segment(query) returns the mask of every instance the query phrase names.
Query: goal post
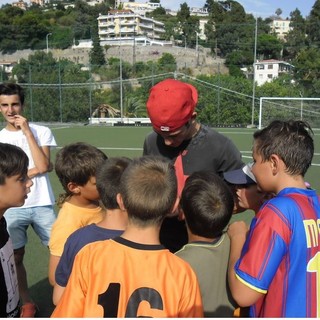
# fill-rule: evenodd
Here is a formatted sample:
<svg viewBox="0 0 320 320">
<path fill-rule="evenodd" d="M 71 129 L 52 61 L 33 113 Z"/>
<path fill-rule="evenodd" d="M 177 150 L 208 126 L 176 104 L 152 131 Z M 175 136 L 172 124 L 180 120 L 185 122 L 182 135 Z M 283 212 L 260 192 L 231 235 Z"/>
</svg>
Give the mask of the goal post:
<svg viewBox="0 0 320 320">
<path fill-rule="evenodd" d="M 288 97 L 260 97 L 259 123 L 258 128 L 260 129 L 266 126 L 274 120 L 303 120 L 309 123 L 312 128 L 320 128 L 320 98 Z"/>
</svg>

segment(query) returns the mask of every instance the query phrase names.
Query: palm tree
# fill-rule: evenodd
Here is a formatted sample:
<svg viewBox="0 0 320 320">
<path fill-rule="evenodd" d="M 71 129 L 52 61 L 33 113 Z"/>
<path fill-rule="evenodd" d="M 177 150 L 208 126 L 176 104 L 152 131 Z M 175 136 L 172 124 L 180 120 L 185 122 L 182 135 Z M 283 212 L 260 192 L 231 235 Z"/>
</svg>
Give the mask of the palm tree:
<svg viewBox="0 0 320 320">
<path fill-rule="evenodd" d="M 139 118 L 148 117 L 146 109 L 145 103 L 140 100 L 140 99 L 136 97 L 132 97 L 128 96 L 130 97 L 125 97 L 124 102 L 124 113 L 126 117 L 133 118 Z"/>
</svg>

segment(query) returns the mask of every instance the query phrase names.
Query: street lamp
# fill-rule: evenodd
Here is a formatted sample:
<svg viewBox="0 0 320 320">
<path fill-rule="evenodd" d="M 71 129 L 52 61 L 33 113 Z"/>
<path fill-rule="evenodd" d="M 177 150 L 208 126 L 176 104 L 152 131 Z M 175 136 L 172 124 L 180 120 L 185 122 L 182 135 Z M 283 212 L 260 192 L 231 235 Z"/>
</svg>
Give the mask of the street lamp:
<svg viewBox="0 0 320 320">
<path fill-rule="evenodd" d="M 49 47 L 48 38 L 49 36 L 53 34 L 52 33 L 48 33 L 46 36 L 46 41 L 47 53 L 47 55 L 49 51 Z"/>
</svg>

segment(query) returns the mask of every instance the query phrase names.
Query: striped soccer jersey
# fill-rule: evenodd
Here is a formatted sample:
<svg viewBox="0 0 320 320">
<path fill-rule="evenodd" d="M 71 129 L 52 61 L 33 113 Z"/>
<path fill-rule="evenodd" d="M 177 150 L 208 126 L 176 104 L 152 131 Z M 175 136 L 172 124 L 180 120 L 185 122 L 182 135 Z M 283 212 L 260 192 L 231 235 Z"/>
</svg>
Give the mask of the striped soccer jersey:
<svg viewBox="0 0 320 320">
<path fill-rule="evenodd" d="M 320 280 L 320 246 L 319 242 L 320 208 L 319 198 L 314 190 L 310 190 L 291 188 L 285 188 L 276 197 L 265 203 L 251 223 L 250 232 L 245 244 L 240 258 L 235 267 L 237 277 L 246 284 L 259 292 L 265 293 L 264 297 L 251 307 L 251 316 L 256 317 L 320 317 L 320 291 L 318 284 Z"/>
</svg>

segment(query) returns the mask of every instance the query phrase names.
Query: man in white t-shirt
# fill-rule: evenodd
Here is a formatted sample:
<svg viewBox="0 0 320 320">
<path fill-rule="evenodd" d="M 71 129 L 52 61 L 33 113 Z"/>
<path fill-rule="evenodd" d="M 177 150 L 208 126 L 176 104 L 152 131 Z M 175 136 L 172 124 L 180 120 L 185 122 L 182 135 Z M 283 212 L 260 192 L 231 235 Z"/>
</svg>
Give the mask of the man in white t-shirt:
<svg viewBox="0 0 320 320">
<path fill-rule="evenodd" d="M 27 119 L 22 116 L 24 104 L 24 94 L 22 86 L 12 83 L 2 83 L 0 86 L 0 111 L 6 122 L 5 128 L 0 131 L 0 142 L 8 143 L 22 148 L 29 158 L 29 163 L 28 176 L 32 179 L 33 185 L 30 193 L 23 206 L 19 208 L 13 208 L 6 211 L 5 216 L 7 223 L 9 233 L 13 243 L 15 263 L 16 263 L 20 297 L 22 302 L 21 312 L 20 317 L 34 317 L 36 311 L 36 307 L 30 296 L 28 288 L 26 271 L 23 262 L 25 250 L 25 246 L 27 242 L 27 230 L 30 224 L 41 240 L 44 245 L 48 245 L 52 225 L 56 217 L 53 207 L 55 200 L 48 176 L 48 172 L 52 170 L 52 165 L 50 161 L 50 148 L 56 146 L 56 142 L 49 128 L 33 124 L 29 124 Z"/>
</svg>

